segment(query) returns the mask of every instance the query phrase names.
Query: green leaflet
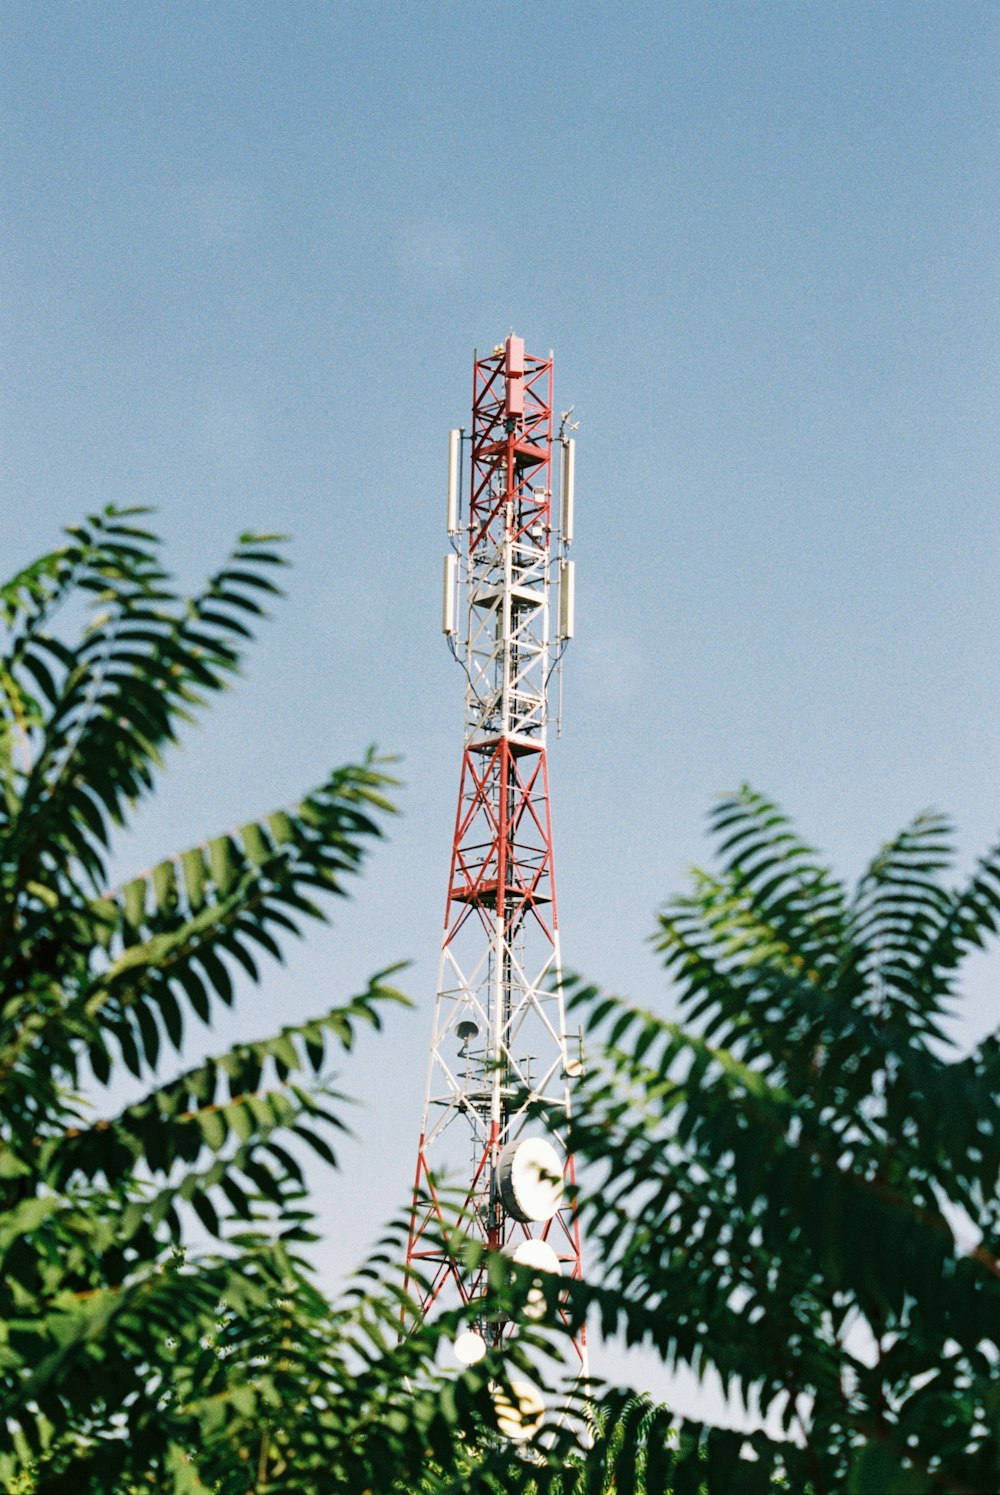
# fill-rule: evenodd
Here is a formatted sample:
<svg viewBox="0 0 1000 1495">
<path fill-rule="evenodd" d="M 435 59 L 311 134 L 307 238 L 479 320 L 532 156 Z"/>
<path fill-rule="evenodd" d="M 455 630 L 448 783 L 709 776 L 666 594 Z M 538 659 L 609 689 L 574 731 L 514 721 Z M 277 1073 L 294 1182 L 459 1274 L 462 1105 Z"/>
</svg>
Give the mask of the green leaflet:
<svg viewBox="0 0 1000 1495">
<path fill-rule="evenodd" d="M 205 1142 L 213 1151 L 219 1151 L 223 1146 L 227 1138 L 229 1129 L 223 1111 L 219 1109 L 212 1109 L 198 1114 L 197 1119 Z"/>
<path fill-rule="evenodd" d="M 252 866 L 258 867 L 265 863 L 272 854 L 271 849 L 259 824 L 255 822 L 251 822 L 242 827 L 239 833 L 245 855 Z"/>
<path fill-rule="evenodd" d="M 171 910 L 177 899 L 176 870 L 172 860 L 167 860 L 157 865 L 152 871 L 152 882 L 155 905 L 158 911 L 163 912 Z"/>
<path fill-rule="evenodd" d="M 294 840 L 294 829 L 291 819 L 288 814 L 283 811 L 273 813 L 267 817 L 268 827 L 276 845 L 280 846 Z"/>
<path fill-rule="evenodd" d="M 146 887 L 145 880 L 140 878 L 132 881 L 123 888 L 123 897 L 125 917 L 128 924 L 137 929 L 144 925 L 145 913 Z"/>
<path fill-rule="evenodd" d="M 228 836 L 220 836 L 210 841 L 207 850 L 208 862 L 213 881 L 220 892 L 224 895 L 228 892 L 238 874 L 239 866 L 234 845 Z"/>
<path fill-rule="evenodd" d="M 190 908 L 196 912 L 201 909 L 204 901 L 205 887 L 205 866 L 201 848 L 195 848 L 183 853 L 181 859 L 185 889 Z"/>
<path fill-rule="evenodd" d="M 54 1212 L 58 1207 L 58 1200 L 52 1197 L 35 1197 L 22 1200 L 4 1212 L 0 1222 L 0 1251 L 6 1252 L 14 1240 L 21 1236 L 36 1231 Z"/>
</svg>

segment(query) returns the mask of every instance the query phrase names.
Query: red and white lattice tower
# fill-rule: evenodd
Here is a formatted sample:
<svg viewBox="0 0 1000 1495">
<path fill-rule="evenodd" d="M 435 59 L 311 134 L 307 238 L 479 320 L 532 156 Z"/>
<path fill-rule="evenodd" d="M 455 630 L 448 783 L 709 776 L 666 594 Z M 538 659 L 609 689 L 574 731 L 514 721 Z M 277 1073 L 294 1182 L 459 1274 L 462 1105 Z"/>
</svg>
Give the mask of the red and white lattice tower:
<svg viewBox="0 0 1000 1495">
<path fill-rule="evenodd" d="M 548 679 L 573 629 L 573 565 L 567 558 L 573 527 L 574 442 L 562 433 L 553 439 L 552 358 L 525 356 L 523 339 L 511 335 L 486 358 L 475 358 L 471 433 L 450 432 L 447 526 L 453 547 L 445 562 L 444 630 L 466 674 L 465 737 L 429 1066 L 406 1261 L 424 1285 L 417 1289 L 422 1316 L 438 1305 L 475 1304 L 484 1294 L 486 1272 L 441 1245 L 459 1227 L 536 1270 L 581 1275 L 580 1231 L 570 1203 L 574 1174 L 559 1118 L 570 1117 L 569 1080 L 580 1064 L 579 1043 L 567 1035 L 562 990 L 546 751 Z M 460 1359 L 473 1360 L 515 1328 L 482 1315 L 456 1345 Z M 560 469 L 560 521 L 553 524 L 553 466 Z M 471 484 L 463 503 L 462 446 L 469 447 Z M 548 1124 L 527 1115 L 532 1101 L 547 1102 Z M 586 1370 L 583 1337 L 576 1343 L 580 1374 Z"/>
</svg>

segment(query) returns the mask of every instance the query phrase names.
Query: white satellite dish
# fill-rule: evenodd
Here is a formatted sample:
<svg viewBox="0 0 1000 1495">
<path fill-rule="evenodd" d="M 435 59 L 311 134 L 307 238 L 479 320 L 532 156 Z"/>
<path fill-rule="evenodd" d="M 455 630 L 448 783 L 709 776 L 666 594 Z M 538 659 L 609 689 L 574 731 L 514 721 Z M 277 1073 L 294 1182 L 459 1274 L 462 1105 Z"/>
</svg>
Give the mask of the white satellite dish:
<svg viewBox="0 0 1000 1495">
<path fill-rule="evenodd" d="M 552 1218 L 560 1207 L 563 1195 L 562 1163 L 553 1146 L 543 1138 L 529 1137 L 508 1143 L 501 1154 L 499 1166 L 499 1185 L 502 1202 L 507 1213 L 521 1223 L 544 1222 Z"/>
<path fill-rule="evenodd" d="M 481 1335 L 471 1330 L 467 1330 L 456 1336 L 453 1347 L 454 1353 L 460 1364 L 470 1366 L 479 1362 L 485 1357 L 487 1350 L 485 1342 Z"/>
<path fill-rule="evenodd" d="M 504 1254 L 519 1265 L 542 1273 L 561 1274 L 562 1265 L 556 1252 L 546 1240 L 528 1238 L 517 1242 L 512 1242 L 504 1247 Z"/>
<path fill-rule="evenodd" d="M 544 1412 L 544 1402 L 536 1388 L 529 1382 L 514 1379 L 509 1385 L 509 1389 L 498 1386 L 493 1387 L 493 1396 L 498 1428 L 503 1435 L 513 1442 L 522 1442 L 528 1440 L 539 1430 Z"/>
<path fill-rule="evenodd" d="M 517 1243 L 513 1242 L 504 1247 L 504 1254 L 518 1265 L 538 1273 L 561 1275 L 562 1265 L 555 1251 L 546 1241 L 539 1239 L 525 1239 Z M 544 1316 L 546 1308 L 545 1294 L 536 1286 L 529 1290 L 523 1315 L 530 1321 L 537 1321 Z"/>
</svg>

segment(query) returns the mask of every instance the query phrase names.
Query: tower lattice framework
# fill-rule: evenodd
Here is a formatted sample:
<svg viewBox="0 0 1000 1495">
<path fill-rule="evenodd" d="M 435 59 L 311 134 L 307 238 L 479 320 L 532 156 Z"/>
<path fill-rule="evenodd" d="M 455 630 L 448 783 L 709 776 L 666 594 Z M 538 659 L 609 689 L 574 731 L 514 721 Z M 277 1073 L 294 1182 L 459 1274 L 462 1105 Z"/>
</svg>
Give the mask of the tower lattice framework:
<svg viewBox="0 0 1000 1495">
<path fill-rule="evenodd" d="M 567 1151 L 563 1124 L 570 1115 L 569 1081 L 579 1064 L 578 1042 L 569 1038 L 560 984 L 560 955 L 547 760 L 547 685 L 573 625 L 572 564 L 565 555 L 572 536 L 574 442 L 553 434 L 553 359 L 525 355 L 523 339 L 513 335 L 474 365 L 471 433 L 451 432 L 448 525 L 453 549 L 445 564 L 444 629 L 466 674 L 464 743 L 429 1064 L 407 1250 L 423 1316 L 436 1305 L 473 1304 L 486 1292 L 485 1264 L 474 1268 L 442 1244 L 461 1217 L 463 1230 L 480 1233 L 486 1246 L 572 1278 L 581 1276 L 581 1233 L 572 1208 L 573 1160 Z M 515 1327 L 484 1316 L 475 1321 L 482 1340 L 496 1345 Z M 561 523 L 553 524 L 553 473 L 561 472 Z M 467 450 L 470 480 L 463 504 L 459 474 L 462 449 Z M 551 1121 L 542 1124 L 527 1113 L 534 1100 L 544 1102 Z M 575 1344 L 583 1372 L 586 1352 L 582 1337 Z"/>
</svg>

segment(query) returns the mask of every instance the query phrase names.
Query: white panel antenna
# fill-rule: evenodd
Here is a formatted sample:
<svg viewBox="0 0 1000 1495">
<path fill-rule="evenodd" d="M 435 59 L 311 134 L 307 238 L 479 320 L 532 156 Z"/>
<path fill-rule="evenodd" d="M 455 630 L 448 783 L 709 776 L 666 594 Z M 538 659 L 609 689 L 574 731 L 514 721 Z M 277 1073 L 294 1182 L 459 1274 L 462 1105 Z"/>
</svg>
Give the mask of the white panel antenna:
<svg viewBox="0 0 1000 1495">
<path fill-rule="evenodd" d="M 575 563 L 571 561 L 561 561 L 559 568 L 559 622 L 558 635 L 561 642 L 573 638 L 575 625 Z"/>
<path fill-rule="evenodd" d="M 561 464 L 561 538 L 563 544 L 567 546 L 572 544 L 574 532 L 575 466 L 575 439 L 565 437 L 562 441 Z"/>
<path fill-rule="evenodd" d="M 460 428 L 449 431 L 447 505 L 447 533 L 451 536 L 457 535 L 459 528 L 459 493 L 461 444 L 462 432 Z"/>
<path fill-rule="evenodd" d="M 458 557 L 453 553 L 449 553 L 444 557 L 442 613 L 442 631 L 445 635 L 454 636 L 457 630 L 456 619 L 457 571 Z"/>
</svg>

